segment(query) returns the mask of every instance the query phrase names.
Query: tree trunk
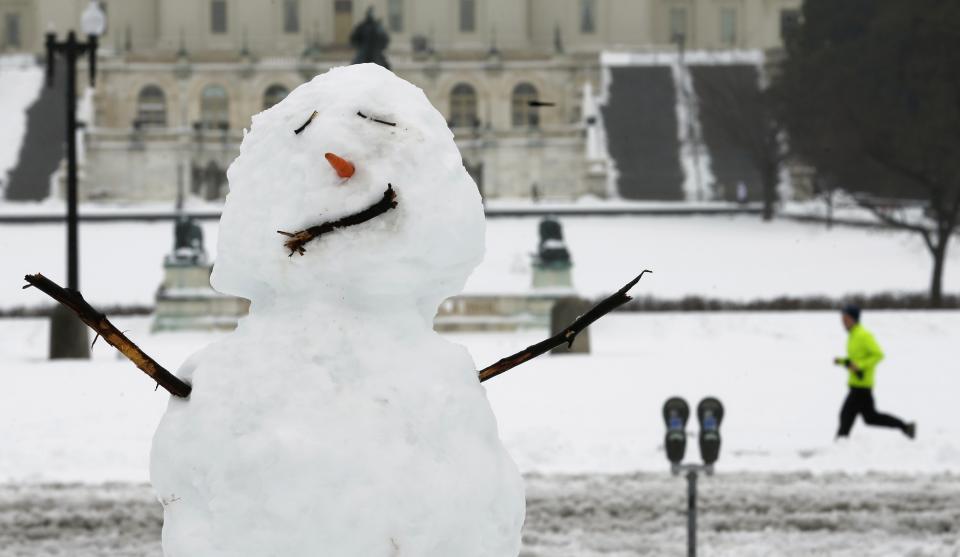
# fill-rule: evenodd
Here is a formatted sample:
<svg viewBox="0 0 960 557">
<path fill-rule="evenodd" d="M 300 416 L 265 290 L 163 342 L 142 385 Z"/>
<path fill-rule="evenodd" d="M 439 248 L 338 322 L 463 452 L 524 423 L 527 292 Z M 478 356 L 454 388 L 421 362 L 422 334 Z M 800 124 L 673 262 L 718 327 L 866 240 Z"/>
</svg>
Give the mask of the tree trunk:
<svg viewBox="0 0 960 557">
<path fill-rule="evenodd" d="M 834 190 L 827 190 L 826 196 L 827 211 L 826 220 L 826 226 L 827 230 L 831 230 L 833 225 L 834 205 Z"/>
<path fill-rule="evenodd" d="M 952 231 L 947 231 L 949 232 L 938 234 L 937 243 L 932 251 L 934 262 L 930 290 L 930 303 L 931 307 L 938 308 L 942 307 L 943 303 L 942 296 L 942 279 L 947 251 L 947 247 Z"/>
<path fill-rule="evenodd" d="M 762 217 L 764 221 L 772 221 L 774 213 L 774 204 L 776 200 L 776 191 L 778 183 L 778 174 L 775 167 L 774 169 L 766 169 L 761 176 L 763 188 L 763 208 Z"/>
</svg>

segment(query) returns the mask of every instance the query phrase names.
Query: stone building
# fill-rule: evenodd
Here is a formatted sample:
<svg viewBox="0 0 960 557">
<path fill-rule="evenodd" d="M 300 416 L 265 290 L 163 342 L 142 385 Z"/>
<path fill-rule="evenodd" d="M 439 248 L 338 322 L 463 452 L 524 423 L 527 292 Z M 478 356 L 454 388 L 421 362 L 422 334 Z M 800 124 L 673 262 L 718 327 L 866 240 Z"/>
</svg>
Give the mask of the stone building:
<svg viewBox="0 0 960 557">
<path fill-rule="evenodd" d="M 392 36 L 388 55 L 394 71 L 422 88 L 453 128 L 466 163 L 487 198 L 529 197 L 534 188 L 542 198 L 570 198 L 590 194 L 602 197 L 610 194 L 602 165 L 588 164 L 583 91 L 601 86 L 600 52 L 613 50 L 656 52 L 684 48 L 702 50 L 777 49 L 784 28 L 797 22 L 801 0 L 106 0 L 101 3 L 108 15 L 108 28 L 103 38 L 93 121 L 88 124 L 81 196 L 92 200 L 173 200 L 179 186 L 201 198 L 218 199 L 225 193 L 225 173 L 252 115 L 277 102 L 300 83 L 329 68 L 349 62 L 353 54 L 348 44 L 350 31 L 371 6 Z M 74 29 L 88 0 L 0 0 L 0 50 L 42 52 L 44 29 Z M 556 103 L 553 107 L 531 108 L 527 102 L 535 99 Z"/>
</svg>

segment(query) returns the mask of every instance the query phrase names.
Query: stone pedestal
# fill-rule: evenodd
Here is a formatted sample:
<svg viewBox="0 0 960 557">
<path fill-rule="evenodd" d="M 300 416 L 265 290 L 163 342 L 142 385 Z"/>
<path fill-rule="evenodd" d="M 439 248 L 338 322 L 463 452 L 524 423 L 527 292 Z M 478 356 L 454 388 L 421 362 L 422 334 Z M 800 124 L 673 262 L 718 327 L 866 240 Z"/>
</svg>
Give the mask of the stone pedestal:
<svg viewBox="0 0 960 557">
<path fill-rule="evenodd" d="M 239 319 L 248 313 L 249 301 L 219 293 L 213 290 L 208 282 L 212 266 L 201 262 L 195 263 L 169 258 L 164 262 L 164 279 L 156 295 L 156 308 L 152 330 L 157 331 L 200 330 L 231 330 L 235 328 Z"/>
<path fill-rule="evenodd" d="M 51 328 L 49 352 L 50 359 L 90 359 L 90 341 L 88 328 L 73 311 L 58 303 L 51 314 Z"/>
<path fill-rule="evenodd" d="M 551 322 L 550 326 L 551 336 L 559 333 L 592 307 L 590 302 L 581 298 L 567 297 L 556 301 L 551 311 Z M 551 355 L 578 353 L 590 353 L 589 327 L 579 333 L 570 347 L 565 344 L 553 349 Z"/>
<path fill-rule="evenodd" d="M 555 289 L 559 288 L 568 289 L 572 288 L 572 277 L 571 272 L 572 266 L 568 265 L 564 266 L 550 266 L 534 263 L 532 266 L 532 285 L 534 289 Z"/>
</svg>

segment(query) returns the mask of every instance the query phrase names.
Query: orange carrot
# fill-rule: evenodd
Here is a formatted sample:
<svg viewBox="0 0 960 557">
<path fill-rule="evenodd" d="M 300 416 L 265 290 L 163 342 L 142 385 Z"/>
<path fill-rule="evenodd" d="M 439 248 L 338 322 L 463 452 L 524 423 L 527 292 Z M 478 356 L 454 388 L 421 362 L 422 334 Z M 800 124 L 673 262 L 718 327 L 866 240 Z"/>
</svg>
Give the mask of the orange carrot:
<svg viewBox="0 0 960 557">
<path fill-rule="evenodd" d="M 334 154 L 329 152 L 325 154 L 326 161 L 327 160 L 341 178 L 350 178 L 355 172 L 355 168 L 352 163 Z"/>
</svg>

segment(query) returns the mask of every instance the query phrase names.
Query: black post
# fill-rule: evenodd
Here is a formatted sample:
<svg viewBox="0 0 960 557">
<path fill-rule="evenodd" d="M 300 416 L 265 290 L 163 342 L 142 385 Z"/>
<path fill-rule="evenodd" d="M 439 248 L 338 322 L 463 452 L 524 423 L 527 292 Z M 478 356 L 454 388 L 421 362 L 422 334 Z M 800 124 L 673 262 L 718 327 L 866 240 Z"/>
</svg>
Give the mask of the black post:
<svg viewBox="0 0 960 557">
<path fill-rule="evenodd" d="M 66 107 L 67 123 L 66 130 L 67 164 L 66 194 L 67 210 L 67 289 L 79 290 L 78 193 L 76 138 L 77 123 L 76 118 L 76 61 L 82 54 L 89 53 L 91 66 L 90 81 L 92 86 L 94 79 L 94 61 L 96 56 L 97 38 L 91 35 L 86 43 L 78 42 L 74 31 L 70 31 L 65 42 L 57 42 L 54 33 L 46 34 L 47 62 L 47 85 L 52 84 L 55 55 L 59 53 L 65 57 L 66 67 Z M 50 358 L 89 358 L 88 335 L 86 326 L 71 312 L 62 310 L 62 306 L 58 306 L 54 311 L 51 327 Z"/>
<path fill-rule="evenodd" d="M 66 141 L 67 145 L 67 288 L 74 290 L 79 290 L 78 266 L 78 235 L 76 147 L 76 60 L 79 46 L 74 32 L 70 31 L 62 51 L 66 58 L 66 85 L 67 123 Z"/>
<path fill-rule="evenodd" d="M 696 549 L 697 543 L 696 539 L 697 521 L 697 489 L 698 471 L 694 469 L 690 469 L 687 473 L 688 493 L 688 549 L 687 553 L 688 557 L 696 557 Z"/>
</svg>

